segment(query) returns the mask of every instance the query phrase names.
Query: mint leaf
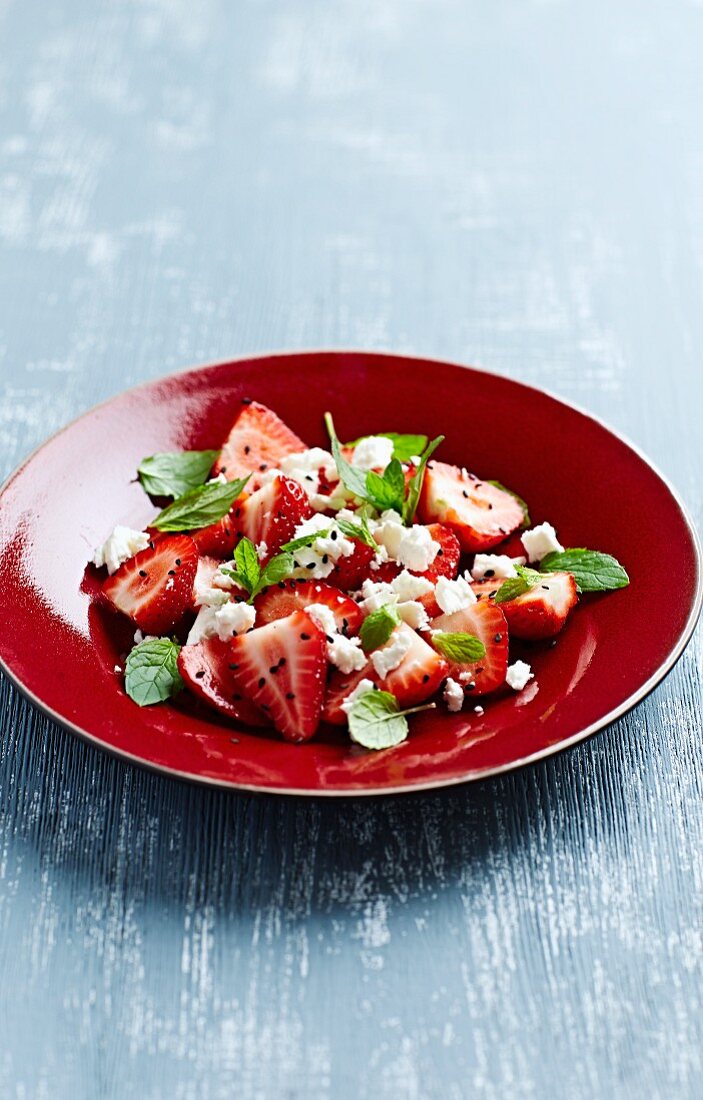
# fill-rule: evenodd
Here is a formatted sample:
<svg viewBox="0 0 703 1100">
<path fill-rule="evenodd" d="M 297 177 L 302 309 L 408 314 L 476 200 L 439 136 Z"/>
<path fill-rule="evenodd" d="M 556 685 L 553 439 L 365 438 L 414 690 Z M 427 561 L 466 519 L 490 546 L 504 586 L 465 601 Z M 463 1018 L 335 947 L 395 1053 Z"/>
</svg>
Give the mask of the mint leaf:
<svg viewBox="0 0 703 1100">
<path fill-rule="evenodd" d="M 369 615 L 362 623 L 359 634 L 364 653 L 369 653 L 384 645 L 389 639 L 394 630 L 401 622 L 396 608 L 392 605 L 385 605 Z"/>
<path fill-rule="evenodd" d="M 403 513 L 403 520 L 406 525 L 412 525 L 419 500 L 426 469 L 427 462 L 438 446 L 443 442 L 445 437 L 441 435 L 430 442 L 422 454 L 420 463 L 408 485 L 407 496 Z"/>
<path fill-rule="evenodd" d="M 407 715 L 436 707 L 432 703 L 401 711 L 394 695 L 386 691 L 370 690 L 359 697 L 352 706 L 348 715 L 348 722 L 351 741 L 371 750 L 379 750 L 396 746 L 407 738 L 408 728 Z"/>
<path fill-rule="evenodd" d="M 495 597 L 495 603 L 500 604 L 516 598 L 533 588 L 541 579 L 540 573 L 533 569 L 523 566 L 514 566 L 518 576 L 503 581 Z"/>
<path fill-rule="evenodd" d="M 392 440 L 394 447 L 392 456 L 401 462 L 409 462 L 412 457 L 421 455 L 427 444 L 427 436 L 419 434 L 403 434 L 392 432 L 380 432 L 372 434 Z M 356 447 L 362 440 L 371 437 L 367 435 L 346 444 L 347 447 Z"/>
<path fill-rule="evenodd" d="M 125 689 L 130 698 L 141 707 L 161 702 L 177 694 L 184 685 L 177 668 L 177 660 L 181 646 L 167 638 L 160 639 L 146 640 L 133 648 L 127 658 L 125 670 Z"/>
<path fill-rule="evenodd" d="M 331 450 L 339 476 L 346 488 L 356 496 L 366 500 L 367 489 L 366 484 L 366 472 L 355 468 L 343 457 L 338 439 L 335 430 L 331 414 L 326 411 L 324 418 L 331 444 Z"/>
<path fill-rule="evenodd" d="M 475 636 L 467 633 L 459 632 L 452 633 L 436 632 L 431 636 L 432 645 L 444 656 L 455 663 L 471 663 L 482 659 L 486 652 L 484 644 Z"/>
<path fill-rule="evenodd" d="M 216 522 L 228 513 L 234 502 L 239 496 L 250 475 L 224 484 L 217 482 L 203 485 L 184 494 L 160 512 L 151 526 L 162 532 L 175 532 L 199 529 Z"/>
<path fill-rule="evenodd" d="M 587 592 L 615 590 L 629 585 L 629 576 L 621 564 L 611 555 L 582 548 L 576 548 L 548 554 L 539 564 L 540 572 L 566 571 L 572 574 L 580 591 Z"/>
<path fill-rule="evenodd" d="M 369 528 L 367 519 L 363 514 L 359 525 L 345 519 L 337 518 L 335 522 L 340 531 L 349 538 L 356 539 L 375 550 L 378 550 L 378 544 L 373 537 Z"/>
<path fill-rule="evenodd" d="M 405 492 L 405 480 L 401 463 L 394 457 L 384 471 L 382 477 L 374 471 L 368 471 L 366 475 L 366 498 L 372 501 L 380 512 L 391 509 L 402 515 Z"/>
<path fill-rule="evenodd" d="M 172 497 L 176 498 L 201 485 L 208 479 L 210 471 L 220 451 L 214 450 L 188 451 L 174 453 L 158 453 L 143 459 L 137 470 L 139 480 L 146 493 L 152 497 Z"/>
<path fill-rule="evenodd" d="M 309 547 L 313 545 L 317 539 L 329 536 L 330 532 L 328 528 L 324 530 L 316 531 L 306 535 L 299 537 L 282 545 L 281 550 L 288 552 L 294 552 L 299 549 Z"/>
<path fill-rule="evenodd" d="M 489 480 L 487 483 L 507 493 L 515 499 L 521 505 L 523 512 L 523 518 L 521 527 L 525 528 L 531 526 L 531 521 L 528 506 L 524 500 L 519 495 L 496 480 Z"/>
<path fill-rule="evenodd" d="M 261 569 L 256 549 L 252 541 L 247 537 L 243 537 L 238 543 L 234 553 L 237 574 L 244 588 L 251 594 L 256 588 L 259 583 L 261 573 Z"/>
</svg>

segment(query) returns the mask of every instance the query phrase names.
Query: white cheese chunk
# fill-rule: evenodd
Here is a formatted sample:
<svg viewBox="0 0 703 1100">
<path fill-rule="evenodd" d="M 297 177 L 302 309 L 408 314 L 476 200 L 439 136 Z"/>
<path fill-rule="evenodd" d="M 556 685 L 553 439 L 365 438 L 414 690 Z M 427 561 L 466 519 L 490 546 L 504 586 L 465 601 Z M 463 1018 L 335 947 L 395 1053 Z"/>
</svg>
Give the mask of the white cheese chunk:
<svg viewBox="0 0 703 1100">
<path fill-rule="evenodd" d="M 445 682 L 443 694 L 444 701 L 449 711 L 455 713 L 461 711 L 465 699 L 463 686 L 450 677 Z"/>
<path fill-rule="evenodd" d="M 383 679 L 392 671 L 400 665 L 413 643 L 413 634 L 408 628 L 401 626 L 394 631 L 389 640 L 384 646 L 374 651 L 371 655 L 371 661 L 378 676 Z"/>
<path fill-rule="evenodd" d="M 244 602 L 238 602 L 230 601 L 215 611 L 215 620 L 217 635 L 223 642 L 234 636 L 244 633 L 253 627 L 256 619 L 256 611 L 254 607 Z"/>
<path fill-rule="evenodd" d="M 327 657 L 341 671 L 346 674 L 363 669 L 367 663 L 368 658 L 362 649 L 359 637 L 348 638 L 339 633 L 332 636 L 332 641 L 327 641 Z"/>
<path fill-rule="evenodd" d="M 506 684 L 515 691 L 521 691 L 534 676 L 532 671 L 530 665 L 525 662 L 518 660 L 508 667 L 506 675 Z"/>
<path fill-rule="evenodd" d="M 550 523 L 544 522 L 525 532 L 520 537 L 530 562 L 539 562 L 548 554 L 552 552 L 561 552 L 564 548 L 558 540 L 555 529 Z"/>
<path fill-rule="evenodd" d="M 367 471 L 376 468 L 385 469 L 392 459 L 394 446 L 392 440 L 378 436 L 372 436 L 361 440 L 354 449 L 351 464 L 358 469 Z"/>
<path fill-rule="evenodd" d="M 445 577 L 439 577 L 435 589 L 435 596 L 440 609 L 445 613 L 450 614 L 464 609 L 476 602 L 476 596 L 472 589 L 466 575 L 452 580 Z"/>
<path fill-rule="evenodd" d="M 494 578 L 506 579 L 515 578 L 517 574 L 515 566 L 524 565 L 527 560 L 523 557 L 512 558 L 507 555 L 476 554 L 470 575 L 476 580 L 480 580 L 487 576 Z"/>
<path fill-rule="evenodd" d="M 345 697 L 341 704 L 341 708 L 347 715 L 355 702 L 362 696 L 371 691 L 375 690 L 376 685 L 369 679 L 363 677 L 351 693 Z"/>
<path fill-rule="evenodd" d="M 102 546 L 96 549 L 93 558 L 93 564 L 98 568 L 107 565 L 108 573 L 112 575 L 126 561 L 149 545 L 150 537 L 146 532 L 136 530 L 118 524 Z"/>
</svg>

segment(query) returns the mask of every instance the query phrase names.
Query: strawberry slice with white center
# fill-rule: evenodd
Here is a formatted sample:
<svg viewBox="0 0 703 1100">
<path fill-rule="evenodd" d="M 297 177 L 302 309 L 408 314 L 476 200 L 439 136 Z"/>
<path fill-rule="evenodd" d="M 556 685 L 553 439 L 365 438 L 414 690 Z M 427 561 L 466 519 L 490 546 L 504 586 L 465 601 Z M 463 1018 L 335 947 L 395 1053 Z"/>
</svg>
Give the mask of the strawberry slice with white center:
<svg viewBox="0 0 703 1100">
<path fill-rule="evenodd" d="M 342 725 L 347 723 L 347 715 L 342 709 L 342 703 L 362 679 L 366 678 L 383 690 L 393 694 L 402 709 L 420 704 L 435 694 L 447 672 L 447 662 L 422 638 L 406 624 L 402 624 L 396 629 L 407 634 L 411 643 L 409 648 L 399 665 L 382 678 L 377 673 L 370 658 L 362 670 L 349 674 L 344 674 L 337 670 L 330 677 L 322 719 L 332 724 Z"/>
<path fill-rule="evenodd" d="M 329 608 L 335 617 L 338 630 L 347 636 L 355 635 L 359 629 L 364 617 L 358 605 L 352 599 L 337 588 L 320 581 L 310 581 L 291 579 L 268 588 L 254 601 L 257 614 L 257 623 L 263 624 L 288 616 L 297 610 L 304 610 L 312 604 L 321 604 Z"/>
<path fill-rule="evenodd" d="M 464 686 L 466 695 L 483 695 L 496 689 L 504 683 L 508 664 L 508 623 L 500 608 L 491 600 L 484 600 L 459 611 L 439 616 L 432 621 L 432 630 L 448 633 L 467 633 L 476 637 L 483 643 L 486 653 L 480 660 L 470 663 L 449 662 L 449 675 Z"/>
<path fill-rule="evenodd" d="M 244 510 L 248 497 L 248 493 L 241 493 L 228 513 L 218 521 L 203 528 L 190 532 L 193 539 L 201 555 L 209 555 L 222 560 L 229 560 L 232 556 L 235 548 L 242 535 L 242 527 Z"/>
<path fill-rule="evenodd" d="M 159 536 L 148 547 L 128 560 L 103 583 L 102 591 L 112 605 L 125 614 L 146 634 L 162 635 L 173 629 L 193 603 L 193 590 L 199 555 L 191 537 L 179 534 Z"/>
<path fill-rule="evenodd" d="M 277 554 L 283 544 L 293 539 L 296 528 L 305 520 L 311 517 L 314 513 L 304 489 L 297 481 L 278 475 L 271 483 L 262 487 L 247 498 L 242 507 L 241 530 L 255 545 L 266 544 L 265 561 Z"/>
<path fill-rule="evenodd" d="M 455 533 L 463 551 L 486 550 L 498 545 L 523 522 L 523 509 L 519 502 L 510 494 L 456 466 L 434 461 L 428 464 L 422 490 L 418 513 L 424 523 L 438 522 L 447 526 Z"/>
<path fill-rule="evenodd" d="M 325 635 L 305 612 L 297 611 L 285 618 L 276 620 L 233 639 L 230 645 L 231 660 L 239 690 L 261 710 L 287 741 L 306 742 L 315 734 L 320 720 L 327 666 Z"/>
<path fill-rule="evenodd" d="M 243 697 L 235 678 L 229 642 L 222 641 L 218 638 L 207 638 L 194 645 L 186 645 L 181 648 L 178 659 L 178 669 L 188 688 L 208 705 L 220 713 L 248 725 L 261 727 L 268 724 L 261 711 L 252 703 Z"/>
<path fill-rule="evenodd" d="M 552 638 L 561 631 L 569 614 L 578 601 L 576 583 L 571 573 L 558 572 L 542 575 L 537 584 L 519 596 L 498 605 L 507 620 L 510 633 L 518 638 L 530 640 Z M 478 597 L 492 602 L 504 581 L 489 579 L 474 583 L 472 587 Z"/>
<path fill-rule="evenodd" d="M 285 455 L 306 451 L 306 445 L 272 410 L 260 403 L 243 399 L 240 411 L 232 427 L 214 468 L 214 475 L 223 473 L 229 481 L 252 474 L 247 487 L 251 492 L 260 486 L 259 476 L 269 469 L 276 467 Z"/>
</svg>

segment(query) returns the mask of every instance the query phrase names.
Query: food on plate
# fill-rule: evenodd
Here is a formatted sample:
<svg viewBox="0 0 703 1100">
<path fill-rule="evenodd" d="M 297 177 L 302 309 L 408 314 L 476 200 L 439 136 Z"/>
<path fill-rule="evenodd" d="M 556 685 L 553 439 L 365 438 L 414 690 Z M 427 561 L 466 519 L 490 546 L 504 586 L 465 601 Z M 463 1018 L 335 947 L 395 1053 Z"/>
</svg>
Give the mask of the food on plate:
<svg viewBox="0 0 703 1100">
<path fill-rule="evenodd" d="M 629 584 L 626 570 L 607 552 L 563 548 L 551 523 L 532 524 L 525 502 L 510 489 L 433 456 L 445 439 L 385 431 L 340 444 L 330 413 L 324 414 L 330 448 L 309 447 L 273 410 L 244 398 L 228 437 L 219 449 L 150 455 L 136 471 L 145 493 L 162 506 L 143 532 L 119 524 L 94 554 L 94 567 L 107 571 L 100 597 L 136 627 L 135 642 L 124 664 L 124 690 L 140 706 L 164 702 L 187 690 L 219 716 L 256 728 L 272 728 L 290 743 L 310 740 L 322 724 L 347 727 L 351 741 L 367 749 L 388 749 L 407 739 L 410 714 L 440 706 L 450 713 L 483 714 L 488 699 L 522 691 L 535 678 L 529 663 L 511 654 L 511 642 L 556 639 L 584 593 L 617 589 Z"/>
</svg>

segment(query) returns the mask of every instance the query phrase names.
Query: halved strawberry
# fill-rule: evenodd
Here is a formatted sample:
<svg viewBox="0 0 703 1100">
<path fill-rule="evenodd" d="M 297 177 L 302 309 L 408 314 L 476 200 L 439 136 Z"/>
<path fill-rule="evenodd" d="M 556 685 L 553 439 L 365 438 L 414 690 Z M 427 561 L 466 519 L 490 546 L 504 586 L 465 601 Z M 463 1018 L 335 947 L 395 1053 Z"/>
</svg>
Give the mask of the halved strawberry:
<svg viewBox="0 0 703 1100">
<path fill-rule="evenodd" d="M 458 467 L 438 462 L 430 462 L 427 467 L 418 512 L 424 523 L 437 521 L 451 528 L 456 535 L 464 551 L 487 550 L 497 545 L 523 522 L 523 509 L 516 499 L 508 493 Z"/>
<path fill-rule="evenodd" d="M 337 670 L 332 674 L 328 686 L 322 719 L 332 724 L 346 724 L 348 715 L 340 708 L 344 700 L 365 677 L 383 689 L 393 694 L 402 708 L 417 705 L 432 696 L 438 689 L 447 671 L 447 662 L 422 638 L 406 624 L 402 624 L 396 629 L 412 636 L 410 647 L 400 664 L 384 678 L 379 677 L 370 659 L 361 671 L 345 675 Z"/>
<path fill-rule="evenodd" d="M 241 519 L 241 530 L 256 545 L 266 542 L 266 560 L 278 553 L 282 545 L 293 538 L 296 527 L 314 514 L 305 491 L 297 481 L 278 475 L 270 484 L 264 486 L 250 495 L 243 505 Z"/>
<path fill-rule="evenodd" d="M 269 407 L 243 398 L 240 411 L 223 446 L 221 453 L 214 467 L 214 474 L 223 473 L 229 481 L 253 473 L 247 487 L 250 492 L 259 487 L 259 475 L 269 469 L 276 466 L 285 455 L 302 452 L 307 449 L 306 445 Z"/>
<path fill-rule="evenodd" d="M 329 577 L 330 582 L 337 587 L 345 591 L 351 591 L 360 588 L 363 580 L 369 577 L 375 580 L 376 576 L 370 568 L 370 563 L 375 555 L 375 550 L 371 547 L 357 539 L 350 539 L 354 544 L 354 550 L 352 554 L 338 559 Z"/>
<path fill-rule="evenodd" d="M 283 619 L 278 619 L 235 638 L 230 642 L 232 665 L 241 692 L 260 708 L 286 740 L 297 742 L 309 740 L 315 733 L 320 720 L 327 664 L 325 635 L 305 612 L 297 611 Z"/>
<path fill-rule="evenodd" d="M 103 592 L 115 608 L 129 616 L 144 633 L 160 635 L 172 630 L 192 604 L 194 583 L 198 561 L 197 548 L 189 535 L 161 535 L 153 540 L 148 547 L 127 561 L 103 583 Z"/>
<path fill-rule="evenodd" d="M 178 669 L 188 688 L 197 696 L 218 712 L 252 726 L 264 726 L 268 724 L 261 711 L 251 702 L 243 697 L 235 679 L 231 664 L 233 663 L 229 643 L 216 638 L 207 638 L 194 645 L 186 645 L 181 648 L 178 659 Z"/>
<path fill-rule="evenodd" d="M 243 492 L 237 499 L 228 513 L 218 521 L 205 527 L 190 533 L 201 555 L 209 555 L 222 560 L 230 559 L 238 542 L 242 535 L 242 518 L 249 494 Z"/>
<path fill-rule="evenodd" d="M 508 664 L 508 624 L 500 608 L 492 600 L 473 604 L 460 611 L 439 616 L 432 621 L 432 630 L 450 633 L 467 633 L 476 636 L 484 645 L 486 653 L 479 661 L 465 664 L 450 662 L 449 675 L 464 685 L 467 694 L 482 695 L 494 690 L 504 683 Z"/>
<path fill-rule="evenodd" d="M 541 639 L 553 637 L 562 629 L 570 612 L 578 601 L 576 582 L 571 574 L 564 572 L 545 574 L 536 585 L 521 595 L 498 605 L 507 619 L 510 634 L 523 639 Z M 503 581 L 497 580 L 485 580 L 471 585 L 476 594 L 490 598 L 492 592 L 498 591 Z"/>
<path fill-rule="evenodd" d="M 310 604 L 324 604 L 334 614 L 339 630 L 348 636 L 356 634 L 364 617 L 362 612 L 354 601 L 338 589 L 321 581 L 309 581 L 292 579 L 267 588 L 256 600 L 257 622 L 262 624 L 286 617 L 297 610 L 305 610 Z"/>
</svg>

